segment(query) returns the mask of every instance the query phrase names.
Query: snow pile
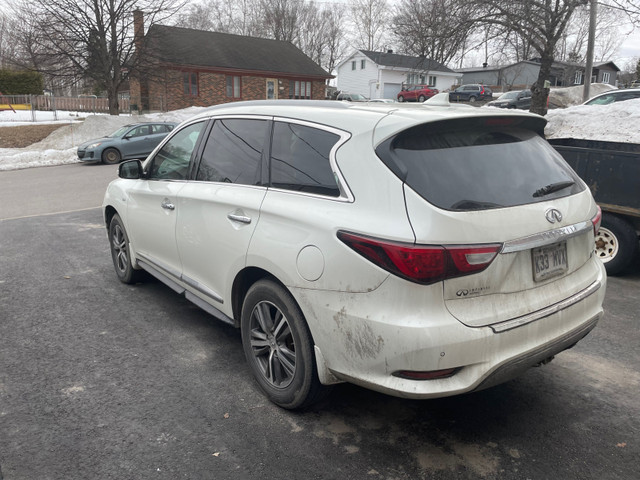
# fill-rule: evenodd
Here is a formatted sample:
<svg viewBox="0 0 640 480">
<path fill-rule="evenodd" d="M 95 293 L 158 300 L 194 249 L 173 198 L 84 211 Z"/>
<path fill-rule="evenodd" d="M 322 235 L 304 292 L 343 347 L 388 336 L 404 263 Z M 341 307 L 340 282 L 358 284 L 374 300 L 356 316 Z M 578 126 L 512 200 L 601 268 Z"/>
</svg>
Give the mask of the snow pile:
<svg viewBox="0 0 640 480">
<path fill-rule="evenodd" d="M 549 108 L 564 108 L 583 103 L 583 96 L 584 86 L 582 85 L 572 87 L 552 88 L 549 94 Z M 590 98 L 605 92 L 616 88 L 608 84 L 594 83 L 590 85 Z"/>
<path fill-rule="evenodd" d="M 154 121 L 181 122 L 205 110 L 205 107 L 189 107 L 189 108 L 172 112 L 134 116 L 90 115 L 81 123 L 72 123 L 60 128 L 41 141 L 24 148 L 14 149 L 0 149 L 0 171 L 43 166 L 59 165 L 79 162 L 76 152 L 79 144 L 111 134 L 121 126 L 132 123 Z"/>
<path fill-rule="evenodd" d="M 556 110 L 549 110 L 546 116 L 548 123 L 545 129 L 546 138 L 568 138 L 633 143 L 640 143 L 640 99 L 634 99 L 616 102 L 606 105 L 582 105 Z"/>
</svg>

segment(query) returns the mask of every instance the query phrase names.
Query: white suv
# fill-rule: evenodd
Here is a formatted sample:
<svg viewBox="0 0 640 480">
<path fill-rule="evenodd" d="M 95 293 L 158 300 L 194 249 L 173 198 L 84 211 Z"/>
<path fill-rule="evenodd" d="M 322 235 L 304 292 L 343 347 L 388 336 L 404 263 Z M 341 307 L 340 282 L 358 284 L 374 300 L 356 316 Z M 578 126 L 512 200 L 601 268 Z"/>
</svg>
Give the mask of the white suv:
<svg viewBox="0 0 640 480">
<path fill-rule="evenodd" d="M 137 281 L 142 268 L 213 315 L 240 328 L 247 361 L 260 387 L 273 402 L 285 408 L 299 408 L 320 399 L 330 384 L 346 381 L 401 397 L 430 398 L 469 392 L 500 383 L 574 345 L 594 327 L 601 316 L 606 280 L 602 264 L 593 254 L 594 232 L 601 216 L 588 188 L 543 138 L 544 118 L 529 113 L 484 110 L 449 104 L 445 93 L 423 104 L 355 104 L 315 101 L 258 101 L 217 106 L 179 126 L 144 162 L 131 161 L 120 164 L 119 177 L 108 186 L 103 207 L 116 274 L 125 284 Z"/>
</svg>

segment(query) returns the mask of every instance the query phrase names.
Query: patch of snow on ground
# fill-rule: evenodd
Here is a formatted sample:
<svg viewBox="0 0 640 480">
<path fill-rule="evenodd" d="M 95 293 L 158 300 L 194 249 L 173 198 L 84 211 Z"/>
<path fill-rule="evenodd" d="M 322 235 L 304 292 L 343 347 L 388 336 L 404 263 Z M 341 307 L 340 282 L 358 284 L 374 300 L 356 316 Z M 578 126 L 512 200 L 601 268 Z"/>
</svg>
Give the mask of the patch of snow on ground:
<svg viewBox="0 0 640 480">
<path fill-rule="evenodd" d="M 579 105 L 583 103 L 583 97 L 584 85 L 579 85 L 572 87 L 551 88 L 549 95 L 549 106 L 552 108 L 565 108 L 575 105 Z M 608 84 L 594 83 L 590 85 L 590 98 L 605 92 L 616 88 Z"/>
<path fill-rule="evenodd" d="M 633 143 L 640 143 L 640 99 L 634 99 L 603 105 L 579 105 L 564 109 L 550 110 L 546 116 L 548 123 L 545 129 L 546 138 L 568 138 Z"/>
<path fill-rule="evenodd" d="M 189 107 L 189 108 L 172 112 L 133 116 L 90 115 L 82 123 L 71 123 L 60 128 L 41 141 L 24 148 L 14 149 L 0 149 L 0 171 L 45 166 L 60 165 L 80 162 L 76 153 L 78 145 L 84 142 L 111 134 L 123 125 L 133 123 L 154 121 L 181 122 L 205 110 L 205 107 Z M 64 112 L 59 112 L 59 118 L 65 118 Z M 9 125 L 13 126 L 18 125 L 12 121 Z M 2 122 L 3 127 L 8 124 Z"/>
</svg>

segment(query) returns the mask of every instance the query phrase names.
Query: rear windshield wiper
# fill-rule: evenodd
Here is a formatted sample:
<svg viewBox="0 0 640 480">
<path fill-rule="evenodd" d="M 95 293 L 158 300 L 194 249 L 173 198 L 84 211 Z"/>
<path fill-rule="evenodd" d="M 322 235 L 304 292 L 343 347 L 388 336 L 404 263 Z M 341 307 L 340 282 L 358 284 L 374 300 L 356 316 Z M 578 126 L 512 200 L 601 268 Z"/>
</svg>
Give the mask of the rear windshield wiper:
<svg viewBox="0 0 640 480">
<path fill-rule="evenodd" d="M 533 197 L 541 197 L 549 194 L 563 189 L 574 185 L 576 181 L 563 181 L 550 184 L 540 188 L 533 193 Z"/>
</svg>

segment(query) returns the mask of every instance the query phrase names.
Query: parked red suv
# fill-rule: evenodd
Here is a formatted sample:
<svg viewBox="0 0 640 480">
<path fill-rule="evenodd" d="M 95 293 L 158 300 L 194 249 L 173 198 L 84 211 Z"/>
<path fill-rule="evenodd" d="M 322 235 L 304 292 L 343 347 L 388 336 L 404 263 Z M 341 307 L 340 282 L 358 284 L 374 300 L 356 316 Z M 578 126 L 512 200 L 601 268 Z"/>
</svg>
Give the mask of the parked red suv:
<svg viewBox="0 0 640 480">
<path fill-rule="evenodd" d="M 411 101 L 417 101 L 422 102 L 440 92 L 438 89 L 432 88 L 426 85 L 418 85 L 416 86 L 404 86 L 402 90 L 398 93 L 397 98 L 398 102 Z"/>
</svg>

